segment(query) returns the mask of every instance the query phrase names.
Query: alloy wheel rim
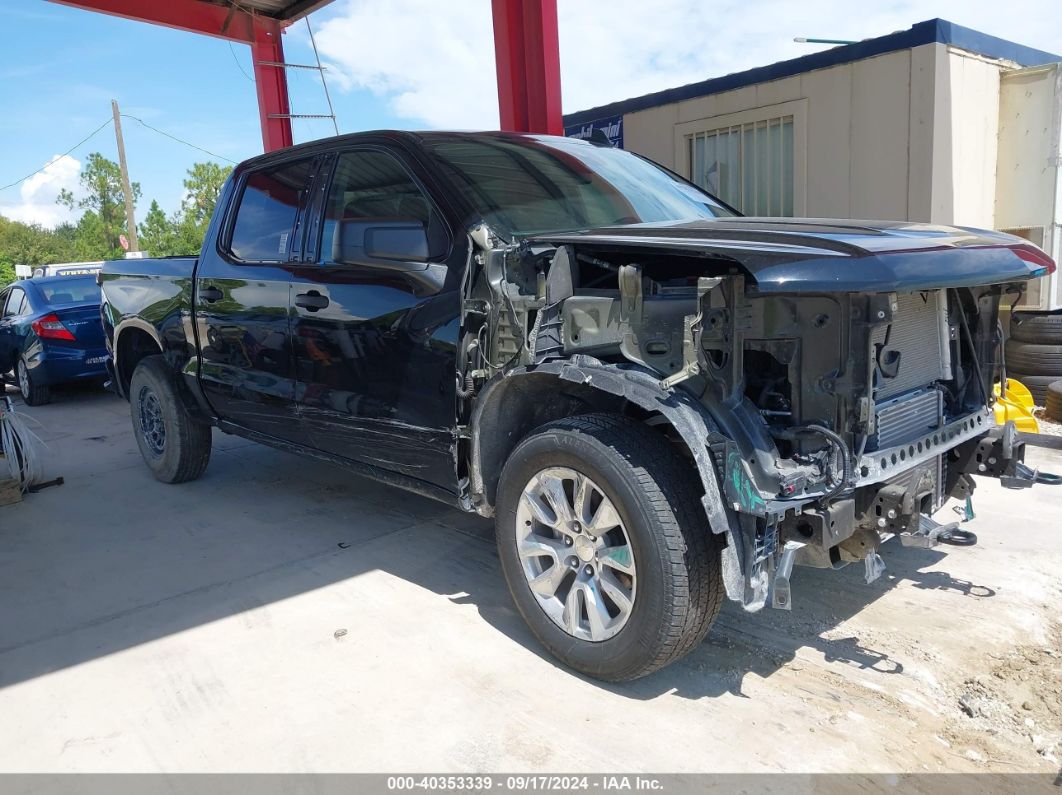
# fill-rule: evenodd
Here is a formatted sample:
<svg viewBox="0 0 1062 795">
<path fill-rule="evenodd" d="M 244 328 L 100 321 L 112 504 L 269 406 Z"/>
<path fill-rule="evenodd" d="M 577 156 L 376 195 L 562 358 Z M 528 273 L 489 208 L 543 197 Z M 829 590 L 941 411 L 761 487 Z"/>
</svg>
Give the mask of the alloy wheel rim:
<svg viewBox="0 0 1062 795">
<path fill-rule="evenodd" d="M 30 395 L 30 390 L 28 374 L 24 362 L 18 361 L 17 372 L 20 390 L 24 399 Z"/>
<path fill-rule="evenodd" d="M 608 640 L 622 630 L 631 615 L 636 596 L 637 581 L 635 560 L 628 533 L 612 501 L 592 479 L 570 467 L 552 467 L 540 471 L 529 480 L 521 495 L 516 513 L 517 524 L 516 543 L 520 564 L 528 585 L 539 606 L 551 621 L 572 637 L 593 642 Z"/>
<path fill-rule="evenodd" d="M 160 403 L 154 392 L 149 387 L 143 387 L 140 391 L 138 400 L 141 430 L 142 437 L 150 450 L 157 456 L 161 456 L 165 449 L 166 432 Z"/>
</svg>

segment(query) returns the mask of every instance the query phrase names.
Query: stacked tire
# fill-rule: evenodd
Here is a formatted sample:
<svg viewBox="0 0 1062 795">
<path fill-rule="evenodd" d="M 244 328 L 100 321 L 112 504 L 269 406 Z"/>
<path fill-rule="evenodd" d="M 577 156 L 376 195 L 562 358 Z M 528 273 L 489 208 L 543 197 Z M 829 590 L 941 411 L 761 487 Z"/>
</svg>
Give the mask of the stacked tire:
<svg viewBox="0 0 1062 795">
<path fill-rule="evenodd" d="M 1046 401 L 1046 416 L 1050 419 L 1062 423 L 1062 380 L 1058 380 L 1049 385 L 1047 390 Z"/>
<path fill-rule="evenodd" d="M 1008 377 L 1018 380 L 1029 389 L 1037 405 L 1045 406 L 1048 396 L 1048 387 L 1056 381 L 1062 381 L 1062 313 L 1014 312 L 1010 324 L 1010 335 L 1005 345 L 1005 358 Z M 1056 415 L 1062 413 L 1056 409 Z"/>
</svg>

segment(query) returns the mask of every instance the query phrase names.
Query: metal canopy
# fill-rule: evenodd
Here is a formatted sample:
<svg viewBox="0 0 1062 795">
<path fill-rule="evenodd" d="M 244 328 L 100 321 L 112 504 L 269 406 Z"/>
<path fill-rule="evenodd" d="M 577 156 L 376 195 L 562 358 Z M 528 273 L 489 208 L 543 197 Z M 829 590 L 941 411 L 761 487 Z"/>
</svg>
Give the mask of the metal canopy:
<svg viewBox="0 0 1062 795">
<path fill-rule="evenodd" d="M 248 21 L 255 19 L 262 23 L 275 23 L 285 27 L 332 2 L 332 0 L 49 0 L 53 2 L 86 10 L 110 14 L 138 21 L 143 21 L 247 43 L 251 41 Z"/>
<path fill-rule="evenodd" d="M 201 0 L 224 6 L 237 5 L 283 22 L 294 22 L 328 4 L 333 0 L 242 0 L 238 3 L 233 3 L 228 0 Z"/>
<path fill-rule="evenodd" d="M 291 116 L 281 33 L 292 23 L 329 4 L 332 0 L 49 0 L 64 5 L 226 39 L 251 45 L 265 152 L 292 146 Z M 556 0 L 492 0 L 501 128 L 508 131 L 563 134 L 561 109 Z M 446 13 L 444 3 L 438 13 Z"/>
</svg>

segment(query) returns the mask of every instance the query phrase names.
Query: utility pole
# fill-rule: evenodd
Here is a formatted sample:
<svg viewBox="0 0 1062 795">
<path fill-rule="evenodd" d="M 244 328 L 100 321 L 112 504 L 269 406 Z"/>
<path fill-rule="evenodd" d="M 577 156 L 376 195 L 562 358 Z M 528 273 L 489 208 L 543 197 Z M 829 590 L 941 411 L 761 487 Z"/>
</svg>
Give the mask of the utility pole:
<svg viewBox="0 0 1062 795">
<path fill-rule="evenodd" d="M 139 251 L 134 212 L 133 198 L 127 165 L 118 104 L 116 100 L 112 100 L 112 108 L 115 131 L 126 213 L 129 248 L 130 253 Z"/>
</svg>

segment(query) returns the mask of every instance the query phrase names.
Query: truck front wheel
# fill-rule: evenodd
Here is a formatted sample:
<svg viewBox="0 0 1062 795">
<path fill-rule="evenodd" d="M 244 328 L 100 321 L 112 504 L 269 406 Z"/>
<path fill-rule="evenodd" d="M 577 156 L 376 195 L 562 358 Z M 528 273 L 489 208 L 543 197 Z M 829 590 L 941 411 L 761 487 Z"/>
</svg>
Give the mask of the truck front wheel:
<svg viewBox="0 0 1062 795">
<path fill-rule="evenodd" d="M 133 374 L 129 389 L 132 424 L 138 446 L 146 463 L 158 480 L 168 483 L 179 483 L 193 480 L 201 476 L 209 461 L 211 449 L 211 426 L 194 419 L 188 412 L 178 393 L 170 372 L 162 356 L 149 356 L 139 362 Z"/>
<path fill-rule="evenodd" d="M 500 561 L 516 606 L 534 634 L 560 660 L 580 672 L 608 681 L 624 681 L 644 676 L 681 657 L 701 642 L 721 607 L 723 593 L 719 548 L 701 509 L 697 477 L 664 437 L 631 418 L 610 414 L 592 414 L 556 421 L 538 429 L 518 445 L 504 467 L 499 486 L 496 524 Z"/>
</svg>

